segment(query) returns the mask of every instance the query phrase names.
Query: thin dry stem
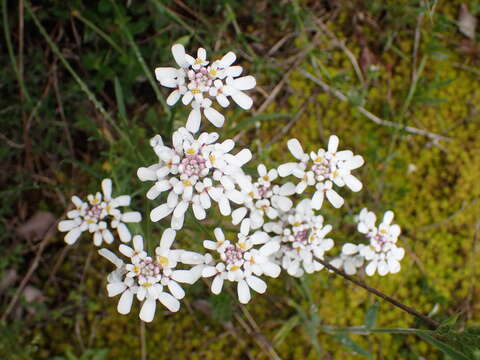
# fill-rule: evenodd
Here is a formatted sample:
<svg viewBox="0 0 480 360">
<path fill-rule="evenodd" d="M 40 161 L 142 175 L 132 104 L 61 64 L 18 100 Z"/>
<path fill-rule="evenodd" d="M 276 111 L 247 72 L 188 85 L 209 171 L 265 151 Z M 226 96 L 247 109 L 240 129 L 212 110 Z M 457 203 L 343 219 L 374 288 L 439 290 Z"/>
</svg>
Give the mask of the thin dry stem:
<svg viewBox="0 0 480 360">
<path fill-rule="evenodd" d="M 361 281 L 353 277 L 348 275 L 344 272 L 321 259 L 316 260 L 321 263 L 324 267 L 333 272 L 341 276 L 359 286 L 371 293 L 381 298 L 404 311 L 416 317 L 421 320 L 434 329 L 438 328 L 440 324 L 436 321 L 418 312 L 414 309 L 406 305 L 383 293 L 378 290 L 367 285 Z"/>
<path fill-rule="evenodd" d="M 442 140 L 445 141 L 451 141 L 452 139 L 441 135 L 430 132 L 426 130 L 416 128 L 385 120 L 382 119 L 372 113 L 361 106 L 356 106 L 357 110 L 362 114 L 372 121 L 380 125 L 389 127 L 405 131 L 413 134 L 420 135 L 424 136 L 432 140 L 433 144 L 438 145 L 438 141 Z M 338 90 L 331 87 L 321 80 L 310 73 L 304 70 L 300 69 L 299 72 L 304 76 L 312 81 L 321 87 L 324 91 L 332 94 L 340 100 L 348 103 L 348 98 L 343 93 Z"/>
</svg>

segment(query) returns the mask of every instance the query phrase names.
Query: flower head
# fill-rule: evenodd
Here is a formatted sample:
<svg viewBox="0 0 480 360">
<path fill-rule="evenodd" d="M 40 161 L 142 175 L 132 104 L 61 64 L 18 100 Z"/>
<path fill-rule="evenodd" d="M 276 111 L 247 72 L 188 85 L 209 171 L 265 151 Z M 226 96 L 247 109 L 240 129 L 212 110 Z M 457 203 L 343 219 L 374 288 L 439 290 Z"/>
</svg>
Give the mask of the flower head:
<svg viewBox="0 0 480 360">
<path fill-rule="evenodd" d="M 331 225 L 324 225 L 322 216 L 315 215 L 312 209 L 311 199 L 304 199 L 294 208 L 280 215 L 278 221 L 274 222 L 266 223 L 263 228 L 267 232 L 275 235 L 273 240 L 279 243 L 279 249 L 274 255 L 275 260 L 287 271 L 289 275 L 298 277 L 302 276 L 304 272 L 311 273 L 321 270 L 324 266 L 315 259 L 323 260 L 325 252 L 331 249 L 334 245 L 333 240 L 325 237 L 332 229 Z"/>
<path fill-rule="evenodd" d="M 211 252 L 202 271 L 202 277 L 213 277 L 211 291 L 215 294 L 219 294 L 222 289 L 224 281 L 236 282 L 239 301 L 242 303 L 247 303 L 251 300 L 250 288 L 259 293 L 265 293 L 267 285 L 259 276 L 266 275 L 272 277 L 277 277 L 280 272 L 280 268 L 270 260 L 271 255 L 277 251 L 279 246 L 277 242 L 272 242 L 266 233 L 259 231 L 249 235 L 249 228 L 248 221 L 242 222 L 241 230 L 235 241 L 227 240 L 222 230 L 219 227 L 214 230 L 216 241 L 206 240 L 203 243 L 204 247 Z"/>
<path fill-rule="evenodd" d="M 217 143 L 218 133 L 201 133 L 196 140 L 185 128 L 181 128 L 172 135 L 172 147 L 165 146 L 157 140 L 153 147 L 159 159 L 158 163 L 147 168 L 141 167 L 137 173 L 141 181 L 155 181 L 155 185 L 147 193 L 148 199 L 156 199 L 162 192 L 169 191 L 166 203 L 160 205 L 153 209 L 150 214 L 151 220 L 156 222 L 172 213 L 171 227 L 178 230 L 182 228 L 185 214 L 191 204 L 196 219 L 203 220 L 206 216 L 206 210 L 211 207 L 211 200 L 218 203 L 222 215 L 229 215 L 231 211 L 230 201 L 241 204 L 242 200 L 241 194 L 236 188 L 237 178 L 244 175 L 241 168 L 251 157 L 250 150 L 244 149 L 235 155 L 229 154 L 235 145 L 232 139 L 226 140 L 221 143 Z"/>
<path fill-rule="evenodd" d="M 379 275 L 383 276 L 389 273 L 396 273 L 400 271 L 400 261 L 404 256 L 404 249 L 397 246 L 396 243 L 400 234 L 400 227 L 392 222 L 394 214 L 391 210 L 385 213 L 382 221 L 378 227 L 375 225 L 376 215 L 365 208 L 364 207 L 357 218 L 358 225 L 357 227 L 359 232 L 365 234 L 369 241 L 369 245 L 347 243 L 343 246 L 341 256 L 343 263 L 338 262 L 337 265 L 342 265 L 346 271 L 348 265 L 351 271 L 354 271 L 350 261 L 354 261 L 361 266 L 359 258 L 362 258 L 366 264 L 365 271 L 367 275 L 371 276 L 378 272 Z"/>
<path fill-rule="evenodd" d="M 239 179 L 239 184 L 244 201 L 242 207 L 238 208 L 232 212 L 232 220 L 234 225 L 238 224 L 245 218 L 249 219 L 252 229 L 259 229 L 264 223 L 265 216 L 271 220 L 276 219 L 281 212 L 285 212 L 291 209 L 293 203 L 288 196 L 292 195 L 295 191 L 293 184 L 289 183 L 281 186 L 274 183 L 278 178 L 278 174 L 276 169 L 267 170 L 266 166 L 262 164 L 257 166 L 258 177 L 254 183 L 249 175 Z"/>
<path fill-rule="evenodd" d="M 189 270 L 177 270 L 176 266 L 180 263 L 192 264 L 196 262 L 203 263 L 203 257 L 199 255 L 194 259 L 187 251 L 170 249 L 176 234 L 174 230 L 168 228 L 163 234 L 159 245 L 155 250 L 155 256 L 149 256 L 144 249 L 143 237 L 137 235 L 133 237 L 133 248 L 124 244 L 120 245 L 119 250 L 129 260 L 124 262 L 113 253 L 106 249 L 99 250 L 99 254 L 105 257 L 115 265 L 117 269 L 108 276 L 107 292 L 110 298 L 121 294 L 117 308 L 119 313 L 126 314 L 130 312 L 134 296 L 142 303 L 139 318 L 146 322 L 152 321 L 155 313 L 157 300 L 169 310 L 175 312 L 179 310 L 180 304 L 178 300 L 184 297 L 185 293 L 179 283 L 187 283 L 192 284 L 199 277 Z"/>
<path fill-rule="evenodd" d="M 160 67 L 155 69 L 156 76 L 161 85 L 174 89 L 167 99 L 167 104 L 171 106 L 181 99 L 184 105 L 191 105 L 192 108 L 185 127 L 194 134 L 199 130 L 202 110 L 206 118 L 216 127 L 222 127 L 225 119 L 223 115 L 212 107 L 213 100 L 217 101 L 221 107 L 227 107 L 230 103 L 229 98 L 233 99 L 242 109 L 250 109 L 253 103 L 252 99 L 242 91 L 253 89 L 256 84 L 255 78 L 251 76 L 239 77 L 243 70 L 241 66 L 232 66 L 236 59 L 236 55 L 231 51 L 218 60 L 212 62 L 208 61 L 205 49 L 199 47 L 196 58 L 187 54 L 182 44 L 174 44 L 172 48 L 172 54 L 179 68 L 167 67 Z"/>
<path fill-rule="evenodd" d="M 104 179 L 101 184 L 102 188 L 102 193 L 98 192 L 94 195 L 87 195 L 87 201 L 83 201 L 77 196 L 72 196 L 72 201 L 76 208 L 68 212 L 67 216 L 70 220 L 64 220 L 59 222 L 58 227 L 59 231 L 66 232 L 65 241 L 69 244 L 75 243 L 83 231 L 88 231 L 93 234 L 93 238 L 95 246 L 100 246 L 104 240 L 107 243 L 112 243 L 114 239 L 113 235 L 108 227 L 108 220 L 110 220 L 110 227 L 118 230 L 121 242 L 129 242 L 131 239 L 131 235 L 125 223 L 142 221 L 140 212 L 128 212 L 122 213 L 119 207 L 130 205 L 131 198 L 128 194 L 112 198 L 112 181 L 109 179 Z"/>
<path fill-rule="evenodd" d="M 341 187 L 346 186 L 355 192 L 362 190 L 362 184 L 356 177 L 351 174 L 351 171 L 358 168 L 363 165 L 364 161 L 360 155 L 355 155 L 349 150 L 337 151 L 339 140 L 337 136 L 333 135 L 329 138 L 328 149 L 320 149 L 316 152 L 311 152 L 309 155 L 304 152 L 301 145 L 297 139 L 290 139 L 287 144 L 291 153 L 298 161 L 280 165 L 278 169 L 279 175 L 283 177 L 292 175 L 300 180 L 296 185 L 296 192 L 301 195 L 308 186 L 315 186 L 316 190 L 312 198 L 312 208 L 317 210 L 321 208 L 325 196 L 333 206 L 337 208 L 341 207 L 344 202 L 343 198 L 333 189 L 333 185 Z"/>
</svg>

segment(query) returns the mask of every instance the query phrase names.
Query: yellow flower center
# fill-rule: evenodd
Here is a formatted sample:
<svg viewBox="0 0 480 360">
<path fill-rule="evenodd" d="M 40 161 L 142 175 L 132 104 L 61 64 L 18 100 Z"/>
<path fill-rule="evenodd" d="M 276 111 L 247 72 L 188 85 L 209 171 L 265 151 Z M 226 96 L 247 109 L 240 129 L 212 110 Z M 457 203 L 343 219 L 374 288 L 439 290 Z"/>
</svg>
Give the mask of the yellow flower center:
<svg viewBox="0 0 480 360">
<path fill-rule="evenodd" d="M 168 264 L 168 258 L 164 256 L 159 256 L 158 259 L 158 263 L 163 266 L 164 266 Z"/>
</svg>

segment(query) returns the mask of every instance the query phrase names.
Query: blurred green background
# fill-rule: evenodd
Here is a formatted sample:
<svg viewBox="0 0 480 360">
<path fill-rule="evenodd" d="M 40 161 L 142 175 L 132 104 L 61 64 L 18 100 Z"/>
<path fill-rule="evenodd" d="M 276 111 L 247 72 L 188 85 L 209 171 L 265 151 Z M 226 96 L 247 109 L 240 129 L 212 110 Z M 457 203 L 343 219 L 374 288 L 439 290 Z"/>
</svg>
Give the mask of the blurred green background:
<svg viewBox="0 0 480 360">
<path fill-rule="evenodd" d="M 104 260 L 99 258 L 88 236 L 68 248 L 53 224 L 63 215 L 72 194 L 84 195 L 97 191 L 102 177 L 113 177 L 116 194 L 130 193 L 135 197 L 131 207 L 148 214 L 153 204 L 143 197 L 149 186 L 136 180 L 136 169 L 156 161 L 147 141 L 157 132 L 168 139 L 172 131 L 185 123 L 188 109 L 179 105 L 168 109 L 164 101 L 169 91 L 158 86 L 153 76 L 154 67 L 174 65 L 169 47 L 179 41 L 192 53 L 202 45 L 212 59 L 232 50 L 238 55 L 238 63 L 257 78 L 253 110 L 245 113 L 231 106 L 224 128 L 219 131 L 222 138 L 235 137 L 238 147 L 249 147 L 255 155 L 253 163 L 261 161 L 272 167 L 287 160 L 285 140 L 297 136 L 309 151 L 324 146 L 331 133 L 339 136 L 342 146 L 364 156 L 367 164 L 357 172 L 365 187 L 359 195 L 345 192 L 346 204 L 340 211 L 325 205 L 322 214 L 334 227 L 335 255 L 346 241 L 362 241 L 354 231 L 353 215 L 365 206 L 379 213 L 392 208 L 404 232 L 399 243 L 407 250 L 400 274 L 363 279 L 370 285 L 460 331 L 480 323 L 478 240 L 480 228 L 480 67 L 480 35 L 476 28 L 480 5 L 477 1 L 246 0 L 242 1 L 179 0 L 113 1 L 1 0 L 2 22 L 0 82 L 0 254 L 0 359 L 444 359 L 442 352 L 413 335 L 356 333 L 354 326 L 386 328 L 423 328 L 417 320 L 338 277 L 323 271 L 298 281 L 283 276 L 270 282 L 266 295 L 256 295 L 248 306 L 240 306 L 229 293 L 213 297 L 203 282 L 189 287 L 180 312 L 172 314 L 158 310 L 153 324 L 141 325 L 136 306 L 128 317 L 116 313 L 117 299 L 106 298 L 105 275 L 112 270 Z M 189 218 L 177 241 L 184 248 L 198 249 L 222 218 L 214 216 L 202 227 Z M 169 221 L 154 225 L 147 220 L 132 230 L 146 234 L 152 247 Z M 467 341 L 450 336 L 448 341 L 473 359 Z M 333 331 L 347 326 L 351 331 Z"/>
</svg>

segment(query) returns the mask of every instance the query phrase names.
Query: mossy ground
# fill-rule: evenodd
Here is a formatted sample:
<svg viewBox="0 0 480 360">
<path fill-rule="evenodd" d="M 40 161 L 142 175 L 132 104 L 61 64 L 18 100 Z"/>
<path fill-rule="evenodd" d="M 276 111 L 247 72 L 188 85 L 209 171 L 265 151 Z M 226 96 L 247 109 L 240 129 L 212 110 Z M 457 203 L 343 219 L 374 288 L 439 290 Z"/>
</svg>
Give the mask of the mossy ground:
<svg viewBox="0 0 480 360">
<path fill-rule="evenodd" d="M 259 152 L 259 158 L 272 166 L 289 159 L 285 143 L 288 138 L 297 137 L 308 151 L 323 147 L 331 133 L 339 136 L 341 146 L 365 157 L 366 165 L 357 172 L 365 188 L 358 194 L 345 192 L 346 206 L 340 212 L 326 205 L 322 211 L 328 223 L 334 225 L 333 237 L 338 248 L 346 241 L 361 241 L 361 237 L 353 234 L 353 216 L 365 206 L 379 214 L 388 209 L 395 210 L 395 219 L 404 229 L 400 244 L 407 249 L 400 274 L 363 279 L 369 284 L 426 314 L 432 312 L 439 321 L 460 313 L 460 326 L 480 324 L 480 303 L 477 282 L 480 221 L 480 93 L 477 55 L 464 49 L 477 46 L 457 31 L 456 23 L 460 1 L 443 2 L 424 8 L 414 1 L 394 2 L 375 1 L 368 6 L 355 0 L 337 8 L 301 1 L 277 6 L 269 2 L 254 3 L 249 9 L 216 4 L 209 13 L 206 4 L 191 7 L 211 21 L 234 11 L 243 33 L 236 32 L 233 19 L 217 26 L 224 31 L 222 41 L 230 39 L 247 59 L 256 51 L 259 58 L 285 34 L 293 33 L 278 56 L 250 66 L 263 90 L 256 93 L 256 104 L 261 104 L 282 77 L 291 62 L 283 67 L 277 63 L 305 50 L 319 31 L 308 12 L 333 14 L 325 23 L 334 34 L 344 41 L 357 60 L 367 49 L 373 53 L 376 61 L 359 60 L 362 64 L 375 65 L 375 69 L 363 71 L 366 82 L 360 83 L 348 57 L 325 34 L 308 56 L 295 65 L 281 91 L 265 113 L 291 113 L 289 118 L 267 119 L 246 130 L 239 142 Z M 62 234 L 57 234 L 31 283 L 42 290 L 47 300 L 36 307 L 36 314 L 17 318 L 20 325 L 19 342 L 30 347 L 29 353 L 15 358 L 45 359 L 71 351 L 79 355 L 86 349 L 108 348 L 108 359 L 139 359 L 141 355 L 141 328 L 136 306 L 128 317 L 116 313 L 116 299 L 107 299 L 104 288 L 107 265 L 98 258 L 88 241 L 84 240 L 63 254 Z M 187 299 L 177 314 L 158 311 L 154 322 L 145 326 L 146 351 L 149 359 L 270 359 L 269 342 L 282 359 L 318 359 L 305 327 L 298 325 L 279 343 L 273 342 L 283 324 L 297 314 L 288 299 L 293 299 L 310 313 L 310 302 L 302 295 L 297 283 L 284 277 L 269 282 L 268 294 L 255 297 L 245 312 L 228 298 L 213 301 L 206 284 L 199 284 L 187 290 Z M 124 188 L 134 188 L 140 198 L 145 193 L 133 177 L 137 162 L 135 154 L 123 154 L 125 144 L 120 139 L 108 148 L 109 126 L 97 115 L 92 124 L 87 119 L 92 112 L 73 114 L 76 105 L 71 105 L 75 146 L 79 147 L 73 155 L 61 147 L 56 154 L 48 133 L 43 141 L 36 138 L 34 153 L 53 152 L 52 159 L 62 166 L 48 173 L 52 184 L 62 190 L 95 189 L 96 180 L 89 180 L 89 175 L 119 169 L 116 176 Z M 338 277 L 323 271 L 306 278 L 320 325 L 352 326 L 362 325 L 368 308 L 376 301 L 373 296 Z M 129 132 L 140 153 L 151 162 L 153 155 L 148 152 L 147 138 L 157 132 L 167 135 L 171 127 L 183 124 L 184 113 L 176 113 L 169 122 L 155 123 L 158 117 L 167 118 L 144 82 L 136 83 L 132 74 L 123 92 L 135 95 L 145 106 L 128 101 Z M 442 355 L 415 336 L 384 335 L 351 335 L 352 339 L 379 359 L 441 359 Z M 376 124 L 355 109 L 359 104 L 383 119 L 427 130 L 452 139 L 435 143 L 424 136 Z M 422 327 L 415 319 L 387 303 L 381 302 L 377 327 Z M 322 349 L 321 359 L 360 359 L 327 333 L 320 331 L 316 337 Z M 313 73 L 349 97 L 349 102 L 343 102 L 321 90 L 301 73 L 300 68 Z M 53 202 L 36 191 L 26 210 L 30 215 L 38 208 L 57 213 L 62 211 L 61 201 Z M 167 36 L 158 39 L 152 50 L 141 48 L 152 59 L 168 62 L 168 55 L 159 55 L 173 39 Z M 148 20 L 143 28 L 139 25 L 136 33 L 146 39 L 156 21 L 175 28 L 177 39 L 186 31 L 169 20 Z M 193 225 L 178 240 L 192 245 L 205 234 Z M 75 103 L 83 94 L 72 84 L 65 95 L 67 104 Z M 405 106 L 412 83 L 412 68 L 420 74 L 412 97 Z M 303 107 L 301 114 L 282 138 L 275 138 Z M 6 261 L 1 270 L 20 264 L 27 267 L 29 259 Z M 21 199 L 6 199 L 6 204 L 22 204 L 31 193 L 18 192 Z M 91 88 L 111 93 L 111 86 L 95 83 L 109 80 L 97 79 Z M 101 73 L 100 61 L 84 65 L 92 73 Z M 55 106 L 47 103 L 44 113 L 56 120 Z M 133 10 L 121 7 L 134 18 L 148 15 Z M 22 152 L 4 158 L 10 161 L 24 160 Z M 35 246 L 18 251 L 29 257 L 34 254 Z M 53 279 L 48 281 L 53 264 L 60 264 Z M 153 235 L 160 234 L 160 228 L 153 226 L 146 229 Z M 276 19 L 281 29 L 269 25 L 269 16 Z M 14 240 L 7 240 L 5 249 L 16 249 Z M 239 123 L 243 118 L 233 111 L 230 116 Z M 223 311 L 210 309 L 214 302 L 224 307 Z M 199 40 L 192 36 L 189 46 L 196 47 Z M 215 41 L 207 37 L 206 47 L 214 47 Z M 418 50 L 414 51 L 416 31 L 419 36 Z M 35 167 L 45 167 L 45 158 L 35 155 L 43 162 Z M 184 14 L 181 19 L 190 19 L 192 24 L 201 25 Z M 419 27 L 418 16 L 421 12 L 424 16 Z M 17 216 L 6 211 L 6 218 Z M 265 149 L 272 139 L 278 140 Z M 8 324 L 2 331 L 10 332 Z M 109 97 L 100 93 L 102 100 Z"/>
</svg>

